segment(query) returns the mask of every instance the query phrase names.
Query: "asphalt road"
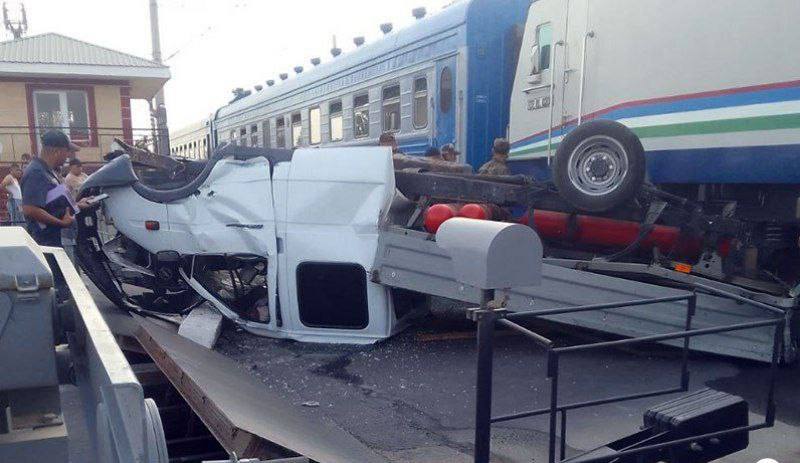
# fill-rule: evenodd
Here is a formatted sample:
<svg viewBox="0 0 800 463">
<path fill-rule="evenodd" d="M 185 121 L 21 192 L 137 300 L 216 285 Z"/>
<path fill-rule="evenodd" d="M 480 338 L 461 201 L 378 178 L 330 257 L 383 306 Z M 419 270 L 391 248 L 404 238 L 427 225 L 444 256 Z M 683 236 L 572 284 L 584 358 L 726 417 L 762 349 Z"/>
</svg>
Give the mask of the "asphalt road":
<svg viewBox="0 0 800 463">
<path fill-rule="evenodd" d="M 234 359 L 264 382 L 266 387 L 280 392 L 297 405 L 319 402 L 316 412 L 326 419 L 330 419 L 379 452 L 396 461 L 434 462 L 439 461 L 468 462 L 473 438 L 475 339 L 435 340 L 470 335 L 473 328 L 458 311 L 445 310 L 393 338 L 370 347 L 351 347 L 305 344 L 259 338 L 228 327 L 216 348 Z M 679 385 L 680 358 L 676 349 L 652 346 L 634 350 L 607 350 L 566 356 L 563 361 L 560 393 L 563 401 L 580 401 Z M 549 406 L 549 384 L 545 377 L 545 356 L 520 336 L 500 336 L 495 352 L 494 415 Z M 778 418 L 775 428 L 754 432 L 748 449 L 718 461 L 729 463 L 754 463 L 769 456 L 781 463 L 800 462 L 800 367 L 782 368 L 777 390 Z M 567 442 L 569 455 L 603 445 L 638 430 L 644 410 L 681 394 L 607 405 L 571 412 L 568 418 Z M 707 387 L 741 396 L 751 404 L 751 424 L 763 419 L 766 365 L 706 355 L 692 355 L 691 391 Z M 493 425 L 492 449 L 494 462 L 546 462 L 547 419 L 540 417 Z M 589 341 L 586 333 L 548 332 L 548 336 L 565 344 Z"/>
<path fill-rule="evenodd" d="M 469 462 L 474 429 L 475 340 L 469 336 L 474 329 L 460 311 L 445 307 L 429 318 L 393 338 L 371 346 L 360 347 L 304 344 L 256 337 L 227 325 L 216 348 L 262 381 L 264 386 L 298 407 L 298 413 L 311 414 L 333 422 L 394 462 Z M 652 346 L 635 350 L 607 350 L 566 356 L 562 363 L 561 396 L 564 401 L 577 401 L 678 385 L 680 360 L 676 349 Z M 519 336 L 505 335 L 498 337 L 495 356 L 494 415 L 547 406 L 549 397 L 543 354 Z M 749 449 L 718 460 L 727 463 L 754 463 L 768 457 L 783 463 L 800 462 L 800 367 L 782 367 L 777 389 L 778 410 L 776 427 L 751 434 Z M 647 407 L 669 400 L 677 395 L 607 405 L 569 413 L 567 439 L 569 455 L 597 447 L 638 430 Z M 700 354 L 692 356 L 692 390 L 709 387 L 744 397 L 751 405 L 751 424 L 763 419 L 766 365 Z M 494 425 L 492 440 L 493 462 L 546 462 L 547 419 L 533 418 Z M 546 334 L 564 344 L 589 341 L 587 333 L 555 331 Z M 98 304 L 110 304 L 95 292 Z"/>
</svg>

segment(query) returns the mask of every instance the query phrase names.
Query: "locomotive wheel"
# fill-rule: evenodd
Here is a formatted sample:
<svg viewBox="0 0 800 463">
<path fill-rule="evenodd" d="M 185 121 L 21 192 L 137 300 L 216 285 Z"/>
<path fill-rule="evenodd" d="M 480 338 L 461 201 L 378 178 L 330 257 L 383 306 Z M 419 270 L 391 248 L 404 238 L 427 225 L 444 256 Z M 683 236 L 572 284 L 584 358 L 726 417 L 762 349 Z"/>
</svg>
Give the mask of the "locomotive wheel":
<svg viewBox="0 0 800 463">
<path fill-rule="evenodd" d="M 604 212 L 619 206 L 630 200 L 639 190 L 645 178 L 645 164 L 644 150 L 638 137 L 625 126 L 615 121 L 605 120 L 594 120 L 581 125 L 566 136 L 557 149 L 553 170 L 553 179 L 560 196 L 577 209 L 590 212 Z"/>
</svg>

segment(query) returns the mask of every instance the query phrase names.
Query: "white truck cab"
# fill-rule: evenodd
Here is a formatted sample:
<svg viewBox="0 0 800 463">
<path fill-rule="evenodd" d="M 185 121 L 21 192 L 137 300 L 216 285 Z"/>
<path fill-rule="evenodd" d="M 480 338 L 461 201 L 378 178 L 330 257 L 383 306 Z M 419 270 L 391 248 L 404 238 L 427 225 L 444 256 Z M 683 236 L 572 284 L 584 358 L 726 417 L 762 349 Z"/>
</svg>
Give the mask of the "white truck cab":
<svg viewBox="0 0 800 463">
<path fill-rule="evenodd" d="M 749 185 L 800 184 L 800 63 L 787 51 L 800 41 L 800 30 L 795 23 L 800 14 L 800 2 L 792 0 L 731 0 L 709 1 L 681 0 L 536 0 L 530 7 L 511 100 L 510 131 L 512 171 L 543 177 L 551 174 L 564 199 L 581 209 L 592 211 L 606 210 L 630 198 L 646 177 L 655 184 L 710 184 Z"/>
</svg>

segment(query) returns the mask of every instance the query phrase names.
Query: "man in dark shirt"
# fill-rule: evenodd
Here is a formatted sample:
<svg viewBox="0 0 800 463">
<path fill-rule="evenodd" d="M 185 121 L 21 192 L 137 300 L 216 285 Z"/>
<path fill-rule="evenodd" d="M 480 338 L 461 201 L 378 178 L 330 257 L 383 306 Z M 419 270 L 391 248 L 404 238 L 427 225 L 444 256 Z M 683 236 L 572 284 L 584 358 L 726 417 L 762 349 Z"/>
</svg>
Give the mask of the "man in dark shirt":
<svg viewBox="0 0 800 463">
<path fill-rule="evenodd" d="M 39 245 L 61 247 L 61 230 L 71 226 L 73 222 L 73 207 L 67 195 L 58 195 L 60 187 L 66 194 L 66 189 L 61 180 L 54 170 L 81 148 L 71 142 L 66 134 L 57 130 L 50 130 L 42 136 L 42 150 L 40 156 L 33 158 L 25 170 L 20 183 L 22 192 L 22 211 L 26 219 L 28 231 Z M 74 205 L 81 208 L 88 207 L 86 199 Z"/>
</svg>

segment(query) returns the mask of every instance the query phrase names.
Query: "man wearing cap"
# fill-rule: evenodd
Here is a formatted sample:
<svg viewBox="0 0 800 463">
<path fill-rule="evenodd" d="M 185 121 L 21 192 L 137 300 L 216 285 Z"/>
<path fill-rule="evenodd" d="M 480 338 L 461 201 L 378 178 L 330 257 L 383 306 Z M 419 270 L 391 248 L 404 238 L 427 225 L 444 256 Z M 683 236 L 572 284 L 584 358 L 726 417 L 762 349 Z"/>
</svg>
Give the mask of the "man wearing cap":
<svg viewBox="0 0 800 463">
<path fill-rule="evenodd" d="M 507 161 L 510 149 L 510 144 L 505 138 L 496 138 L 493 144 L 492 158 L 479 169 L 478 175 L 493 175 L 497 176 L 510 175 L 510 170 L 507 164 Z"/>
<path fill-rule="evenodd" d="M 460 154 L 452 143 L 447 143 L 441 147 L 441 154 L 443 159 L 448 162 L 457 162 L 459 154 Z"/>
<path fill-rule="evenodd" d="M 61 230 L 71 226 L 73 222 L 73 214 L 76 208 L 84 208 L 89 206 L 86 198 L 77 204 L 73 202 L 55 170 L 81 148 L 71 142 L 68 136 L 59 130 L 49 130 L 41 137 L 42 150 L 39 157 L 34 157 L 24 171 L 21 182 L 22 198 L 22 211 L 25 217 L 29 233 L 40 245 L 61 247 Z"/>
</svg>

